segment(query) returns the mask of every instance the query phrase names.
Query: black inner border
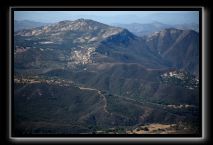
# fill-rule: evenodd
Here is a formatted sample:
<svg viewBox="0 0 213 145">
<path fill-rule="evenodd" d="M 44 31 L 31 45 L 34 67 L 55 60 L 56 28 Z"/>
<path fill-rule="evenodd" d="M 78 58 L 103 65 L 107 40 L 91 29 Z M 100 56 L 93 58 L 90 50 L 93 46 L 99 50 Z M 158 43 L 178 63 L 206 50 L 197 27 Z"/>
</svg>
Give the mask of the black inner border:
<svg viewBox="0 0 213 145">
<path fill-rule="evenodd" d="M 202 84 L 203 86 L 202 77 L 202 25 L 202 8 L 172 8 L 152 8 L 124 7 L 101 7 L 81 7 L 65 8 L 67 7 L 62 8 L 52 7 L 54 8 L 49 7 L 41 8 L 24 8 L 12 7 L 11 10 L 11 41 L 11 92 L 11 124 L 11 137 L 37 137 L 41 138 L 50 137 L 63 137 L 67 138 L 78 137 L 118 137 L 132 137 L 136 138 L 140 137 L 151 137 L 149 138 L 155 137 L 159 138 L 178 137 L 182 138 L 193 137 L 202 137 L 203 132 L 202 131 L 202 96 Z M 16 11 L 199 11 L 199 64 L 199 76 L 200 74 L 199 81 L 199 96 L 200 94 L 199 103 L 200 126 L 200 130 L 199 134 L 38 134 L 20 135 L 16 135 L 14 129 L 14 121 L 13 119 L 15 115 L 14 114 L 14 61 L 14 12 Z"/>
</svg>

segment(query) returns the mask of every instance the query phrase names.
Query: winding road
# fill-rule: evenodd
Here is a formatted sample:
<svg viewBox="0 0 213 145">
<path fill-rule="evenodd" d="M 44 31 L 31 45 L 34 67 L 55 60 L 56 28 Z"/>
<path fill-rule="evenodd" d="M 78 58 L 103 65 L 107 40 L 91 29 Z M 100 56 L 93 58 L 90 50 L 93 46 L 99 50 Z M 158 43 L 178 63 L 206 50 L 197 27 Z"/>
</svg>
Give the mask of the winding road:
<svg viewBox="0 0 213 145">
<path fill-rule="evenodd" d="M 107 109 L 107 102 L 106 98 L 101 92 L 101 91 L 93 88 L 83 87 L 78 87 L 82 90 L 88 90 L 93 91 L 97 91 L 98 94 L 102 97 L 104 104 L 103 108 L 105 112 L 110 114 Z"/>
</svg>

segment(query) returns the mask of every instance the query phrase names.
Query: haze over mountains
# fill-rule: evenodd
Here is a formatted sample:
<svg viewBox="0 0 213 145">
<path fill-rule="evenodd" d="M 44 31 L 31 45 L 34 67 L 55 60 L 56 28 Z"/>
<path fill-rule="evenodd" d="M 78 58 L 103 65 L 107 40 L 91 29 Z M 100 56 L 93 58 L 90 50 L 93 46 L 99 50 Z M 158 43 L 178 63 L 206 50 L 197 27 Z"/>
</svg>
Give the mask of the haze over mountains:
<svg viewBox="0 0 213 145">
<path fill-rule="evenodd" d="M 193 30 L 197 32 L 199 32 L 199 24 L 194 23 L 178 24 L 166 24 L 156 21 L 152 22 L 142 23 L 133 23 L 125 24 L 119 23 L 113 23 L 110 25 L 115 26 L 125 28 L 129 30 L 131 32 L 138 36 L 144 36 L 152 33 L 158 31 L 162 30 L 166 28 L 175 28 L 183 30 Z M 20 30 L 33 28 L 41 26 L 49 25 L 54 23 L 47 23 L 35 21 L 27 20 L 15 20 L 14 23 L 14 30 L 16 31 Z"/>
<path fill-rule="evenodd" d="M 199 32 L 199 25 L 194 23 L 188 24 L 165 24 L 160 22 L 154 21 L 156 22 L 148 23 L 139 24 L 141 23 L 122 24 L 114 24 L 112 25 L 128 29 L 131 32 L 138 36 L 143 36 L 148 35 L 155 32 L 160 31 L 167 28 L 174 28 L 184 30 L 193 30 L 197 32 Z"/>
<path fill-rule="evenodd" d="M 14 20 L 14 31 L 17 31 L 25 29 L 29 29 L 41 26 L 48 25 L 48 23 L 36 22 L 37 21 L 24 20 L 20 21 L 18 20 Z"/>
<path fill-rule="evenodd" d="M 142 37 L 137 36 L 124 28 L 111 26 L 95 21 L 87 19 L 79 19 L 74 21 L 67 20 L 44 26 L 28 29 L 21 30 L 14 33 L 14 65 L 15 85 L 14 92 L 16 124 L 16 134 L 27 134 L 25 133 L 34 134 L 32 130 L 34 127 L 37 133 L 43 133 L 46 128 L 51 134 L 56 132 L 61 134 L 111 132 L 110 128 L 114 128 L 116 132 L 126 133 L 126 130 L 130 130 L 143 124 L 157 123 L 176 124 L 183 122 L 187 129 L 179 128 L 182 133 L 190 132 L 197 133 L 197 122 L 193 121 L 199 119 L 199 35 L 196 31 L 190 30 L 182 30 L 174 28 L 166 28 L 159 26 L 161 30 Z M 64 131 L 67 127 L 69 131 Z"/>
</svg>

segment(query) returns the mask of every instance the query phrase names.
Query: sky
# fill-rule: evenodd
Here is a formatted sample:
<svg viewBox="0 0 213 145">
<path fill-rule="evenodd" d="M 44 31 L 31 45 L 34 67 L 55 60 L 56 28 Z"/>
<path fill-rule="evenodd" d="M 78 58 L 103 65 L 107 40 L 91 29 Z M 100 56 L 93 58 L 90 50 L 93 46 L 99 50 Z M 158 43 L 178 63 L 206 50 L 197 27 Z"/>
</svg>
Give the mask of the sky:
<svg viewBox="0 0 213 145">
<path fill-rule="evenodd" d="M 199 24 L 199 12 L 197 11 L 15 11 L 14 14 L 14 19 L 17 20 L 27 20 L 40 22 L 49 23 L 53 23 L 65 20 L 75 20 L 81 18 L 87 19 L 91 19 L 97 21 L 107 24 L 122 24 L 139 23 L 144 24 L 142 23 L 160 22 L 166 24 L 185 24 L 194 23 Z"/>
</svg>

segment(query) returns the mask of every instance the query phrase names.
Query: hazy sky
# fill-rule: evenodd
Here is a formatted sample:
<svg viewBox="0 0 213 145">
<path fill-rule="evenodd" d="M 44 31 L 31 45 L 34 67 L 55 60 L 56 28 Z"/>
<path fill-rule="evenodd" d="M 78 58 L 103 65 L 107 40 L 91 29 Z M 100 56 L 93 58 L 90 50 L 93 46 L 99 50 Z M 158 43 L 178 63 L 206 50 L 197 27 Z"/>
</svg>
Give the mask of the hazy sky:
<svg viewBox="0 0 213 145">
<path fill-rule="evenodd" d="M 51 23 L 60 21 L 65 20 L 75 20 L 81 18 L 96 20 L 97 21 L 108 24 L 121 23 L 126 23 L 124 24 L 133 23 L 149 23 L 155 21 L 161 22 L 167 24 L 177 24 L 190 23 L 194 23 L 198 24 L 199 22 L 199 12 L 197 11 L 15 11 L 14 14 L 14 19 L 17 20 L 28 20 L 42 22 Z"/>
</svg>

